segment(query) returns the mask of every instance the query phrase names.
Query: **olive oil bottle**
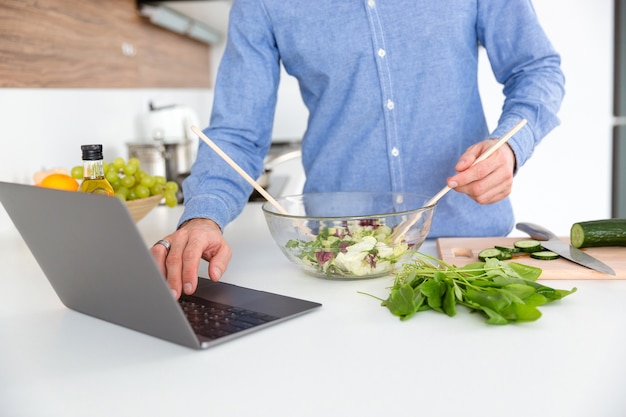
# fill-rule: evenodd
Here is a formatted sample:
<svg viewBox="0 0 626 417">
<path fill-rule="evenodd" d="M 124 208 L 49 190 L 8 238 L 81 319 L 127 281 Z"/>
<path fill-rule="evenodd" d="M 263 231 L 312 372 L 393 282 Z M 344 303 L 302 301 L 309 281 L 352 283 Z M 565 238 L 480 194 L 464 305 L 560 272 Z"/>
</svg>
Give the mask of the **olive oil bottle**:
<svg viewBox="0 0 626 417">
<path fill-rule="evenodd" d="M 105 177 L 103 162 L 102 144 L 92 144 L 90 145 L 83 145 L 81 146 L 84 171 L 83 180 L 78 191 L 89 193 L 106 195 L 110 196 L 114 196 L 114 189 Z"/>
</svg>

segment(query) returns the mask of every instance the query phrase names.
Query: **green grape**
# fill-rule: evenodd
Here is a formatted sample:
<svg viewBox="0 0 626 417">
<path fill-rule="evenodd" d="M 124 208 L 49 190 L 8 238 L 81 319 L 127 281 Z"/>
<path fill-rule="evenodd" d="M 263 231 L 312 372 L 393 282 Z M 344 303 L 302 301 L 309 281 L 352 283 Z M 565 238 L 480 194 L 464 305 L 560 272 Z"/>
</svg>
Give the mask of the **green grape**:
<svg viewBox="0 0 626 417">
<path fill-rule="evenodd" d="M 165 177 L 160 175 L 155 175 L 157 176 L 154 176 L 156 184 L 165 185 L 166 181 L 167 181 Z"/>
<path fill-rule="evenodd" d="M 174 193 L 177 191 L 178 191 L 178 185 L 176 182 L 172 181 L 167 181 L 165 185 L 165 191 L 170 191 Z"/>
<path fill-rule="evenodd" d="M 165 200 L 165 204 L 169 207 L 173 208 L 173 207 L 177 206 L 178 202 L 175 192 L 169 191 L 165 191 L 164 196 Z"/>
<path fill-rule="evenodd" d="M 156 181 L 154 177 L 147 174 L 141 178 L 141 184 L 149 188 L 153 187 L 156 183 Z"/>
<path fill-rule="evenodd" d="M 115 191 L 117 191 L 118 188 L 122 186 L 121 180 L 119 177 L 115 177 L 117 178 L 113 181 L 111 182 L 110 180 L 109 182 Z"/>
<path fill-rule="evenodd" d="M 122 201 L 126 201 L 127 197 L 125 194 L 119 193 L 119 190 L 117 193 L 116 191 L 114 195 Z"/>
<path fill-rule="evenodd" d="M 130 189 L 135 185 L 136 181 L 134 176 L 130 175 L 125 175 L 125 176 L 121 178 L 122 185 Z"/>
<path fill-rule="evenodd" d="M 125 200 L 129 194 L 129 190 L 128 188 L 123 186 L 124 185 L 121 185 L 115 190 L 117 195 L 118 194 L 125 196 L 124 197 Z"/>
<path fill-rule="evenodd" d="M 127 200 L 135 200 L 138 198 L 134 188 L 130 188 L 127 196 Z"/>
<path fill-rule="evenodd" d="M 116 182 L 120 181 L 120 178 L 115 170 L 110 169 L 106 171 L 105 172 L 105 177 L 110 184 L 113 185 L 114 182 Z"/>
<path fill-rule="evenodd" d="M 134 175 L 137 182 L 140 183 L 144 177 L 148 175 L 146 172 L 138 168 Z"/>
<path fill-rule="evenodd" d="M 139 167 L 140 163 L 139 159 L 135 157 L 131 157 L 126 164 L 135 165 L 138 167 Z"/>
<path fill-rule="evenodd" d="M 71 170 L 71 175 L 74 179 L 81 180 L 83 179 L 84 171 L 84 167 L 82 166 L 74 166 Z"/>
<path fill-rule="evenodd" d="M 115 168 L 117 171 L 121 171 L 125 168 L 126 164 L 125 160 L 121 157 L 116 157 L 113 162 L 112 164 Z"/>
<path fill-rule="evenodd" d="M 141 199 L 146 198 L 150 196 L 150 189 L 143 185 L 139 184 L 134 187 L 134 189 L 135 193 L 138 199 Z"/>
<path fill-rule="evenodd" d="M 163 186 L 159 184 L 155 184 L 150 188 L 150 192 L 152 196 L 157 195 L 163 194 L 164 190 L 163 191 Z"/>
<path fill-rule="evenodd" d="M 103 171 L 106 172 L 108 170 L 109 166 L 109 164 L 105 161 L 103 161 Z"/>
<path fill-rule="evenodd" d="M 132 164 L 127 164 L 123 169 L 124 174 L 127 176 L 131 176 L 135 174 L 139 169 L 138 165 Z"/>
</svg>

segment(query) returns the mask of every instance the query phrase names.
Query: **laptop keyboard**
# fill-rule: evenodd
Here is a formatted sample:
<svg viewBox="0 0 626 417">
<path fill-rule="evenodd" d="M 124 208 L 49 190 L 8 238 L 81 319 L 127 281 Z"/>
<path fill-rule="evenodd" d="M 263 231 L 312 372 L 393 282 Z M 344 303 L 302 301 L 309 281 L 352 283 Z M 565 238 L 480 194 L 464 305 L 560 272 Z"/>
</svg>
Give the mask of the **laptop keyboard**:
<svg viewBox="0 0 626 417">
<path fill-rule="evenodd" d="M 254 311 L 244 309 L 225 305 L 200 298 L 190 296 L 186 296 L 178 300 L 195 333 L 210 339 L 216 339 L 222 337 L 253 327 L 267 323 L 277 319 L 278 317 L 259 313 Z"/>
</svg>

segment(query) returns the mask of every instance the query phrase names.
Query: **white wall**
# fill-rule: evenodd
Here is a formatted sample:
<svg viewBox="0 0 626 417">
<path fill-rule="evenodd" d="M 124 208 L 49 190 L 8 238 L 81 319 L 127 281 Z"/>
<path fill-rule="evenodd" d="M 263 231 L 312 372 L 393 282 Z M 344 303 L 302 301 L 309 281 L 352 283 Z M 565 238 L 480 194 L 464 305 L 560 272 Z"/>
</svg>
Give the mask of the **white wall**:
<svg viewBox="0 0 626 417">
<path fill-rule="evenodd" d="M 613 0 L 534 0 L 535 7 L 547 33 L 562 56 L 562 65 L 566 78 L 566 94 L 560 115 L 561 125 L 552 132 L 536 150 L 532 158 L 521 170 L 516 178 L 512 198 L 518 221 L 528 221 L 537 223 L 549 228 L 559 235 L 568 236 L 572 222 L 611 217 L 611 197 L 613 66 Z M 499 107 L 492 105 L 491 115 L 496 115 Z M 567 18 L 562 14 L 567 9 Z"/>
<path fill-rule="evenodd" d="M 59 167 L 69 168 L 82 163 L 80 145 L 87 143 L 103 143 L 106 160 L 118 156 L 127 156 L 126 142 L 140 141 L 138 116 L 147 113 L 150 100 L 163 104 L 186 104 L 198 111 L 201 123 L 207 123 L 212 96 L 211 90 L 186 90 L 98 89 L 0 89 L 0 136 L 2 140 L 2 150 L 0 156 L 0 179 L 19 182 L 31 182 L 33 173 L 39 169 Z"/>
<path fill-rule="evenodd" d="M 562 123 L 540 146 L 533 157 L 518 174 L 512 196 L 518 220 L 536 222 L 550 228 L 559 235 L 568 235 L 571 224 L 576 221 L 610 216 L 611 168 L 611 134 L 613 11 L 611 0 L 535 0 L 535 6 L 547 32 L 562 55 L 564 69 L 567 79 L 565 101 L 560 115 Z M 212 96 L 209 90 L 2 89 L 0 93 L 0 181 L 31 182 L 32 174 L 39 169 L 59 166 L 70 167 L 80 162 L 80 144 L 99 141 L 105 145 L 105 157 L 126 156 L 126 142 L 139 139 L 136 118 L 147 110 L 148 102 L 184 104 L 197 110 L 201 123 L 208 123 Z M 297 86 L 292 79 L 286 79 L 280 90 L 275 132 L 275 137 L 288 138 L 301 136 L 306 120 L 306 112 L 297 92 Z M 491 126 L 498 117 L 501 103 L 500 87 L 494 84 L 487 68 L 483 68 L 480 79 Z M 0 208 L 0 234 L 13 228 L 4 210 Z M 214 48 L 215 57 L 221 56 L 221 48 Z M 563 17 L 561 10 L 568 10 L 568 18 Z"/>
</svg>

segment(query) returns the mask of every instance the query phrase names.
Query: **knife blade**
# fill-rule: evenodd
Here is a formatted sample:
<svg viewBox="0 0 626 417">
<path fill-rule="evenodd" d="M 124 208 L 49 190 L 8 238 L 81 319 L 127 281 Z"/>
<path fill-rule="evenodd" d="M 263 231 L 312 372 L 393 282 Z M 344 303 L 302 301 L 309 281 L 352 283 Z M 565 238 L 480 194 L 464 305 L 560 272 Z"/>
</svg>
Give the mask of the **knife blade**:
<svg viewBox="0 0 626 417">
<path fill-rule="evenodd" d="M 521 222 L 516 224 L 517 229 L 526 233 L 532 238 L 542 242 L 542 246 L 551 251 L 556 253 L 562 257 L 585 267 L 604 273 L 612 275 L 617 275 L 612 268 L 594 257 L 574 247 L 562 240 L 558 238 L 555 234 L 541 226 L 531 223 Z"/>
</svg>

